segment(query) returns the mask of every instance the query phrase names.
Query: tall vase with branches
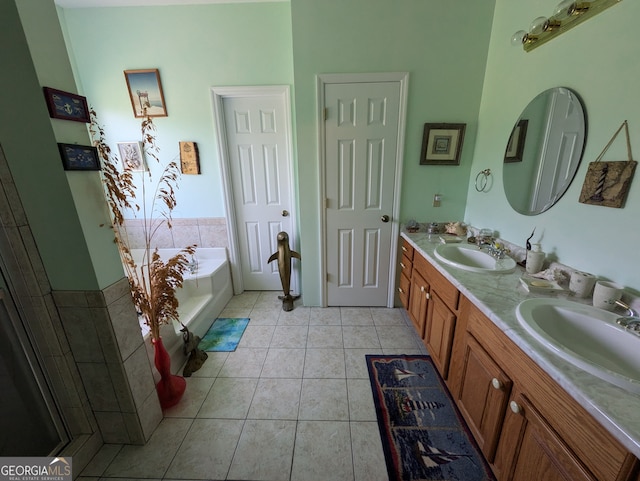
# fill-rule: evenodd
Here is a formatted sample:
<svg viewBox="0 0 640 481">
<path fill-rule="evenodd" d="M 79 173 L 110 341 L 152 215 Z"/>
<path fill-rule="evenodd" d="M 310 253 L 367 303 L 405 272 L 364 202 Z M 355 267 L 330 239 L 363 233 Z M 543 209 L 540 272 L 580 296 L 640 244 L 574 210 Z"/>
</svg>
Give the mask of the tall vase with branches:
<svg viewBox="0 0 640 481">
<path fill-rule="evenodd" d="M 186 246 L 169 259 L 162 259 L 154 240 L 159 230 L 165 226 L 172 229 L 172 212 L 176 205 L 176 193 L 180 171 L 177 163 L 173 160 L 164 167 L 157 182 L 153 182 L 151 170 L 136 184 L 133 171 L 120 167 L 117 157 L 106 143 L 104 127 L 99 124 L 95 110 L 90 109 L 90 133 L 101 160 L 101 172 L 106 199 L 111 215 L 115 239 L 130 286 L 134 304 L 150 330 L 150 335 L 155 351 L 155 364 L 162 378 L 156 386 L 163 409 L 175 404 L 182 398 L 186 385 L 184 378 L 170 374 L 170 358 L 162 342 L 161 326 L 179 320 L 176 289 L 182 287 L 184 274 L 188 268 L 190 258 L 195 253 L 196 245 Z M 127 213 L 142 217 L 144 243 L 142 259 L 138 262 L 132 254 L 131 239 L 127 230 L 125 217 Z M 145 116 L 141 123 L 141 131 L 143 148 L 148 157 L 160 164 L 159 149 L 156 140 L 156 128 L 151 117 Z M 154 188 L 153 195 L 147 200 L 147 188 Z"/>
</svg>

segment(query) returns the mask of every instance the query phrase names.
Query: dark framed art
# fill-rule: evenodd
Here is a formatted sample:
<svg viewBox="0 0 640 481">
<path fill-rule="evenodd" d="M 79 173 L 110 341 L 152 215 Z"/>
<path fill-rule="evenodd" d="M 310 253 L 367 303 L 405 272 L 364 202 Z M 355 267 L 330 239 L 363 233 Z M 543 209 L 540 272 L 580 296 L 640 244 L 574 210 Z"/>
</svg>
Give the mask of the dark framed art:
<svg viewBox="0 0 640 481">
<path fill-rule="evenodd" d="M 519 162 L 523 161 L 523 154 L 528 124 L 528 119 L 521 119 L 514 127 L 510 136 L 505 153 L 504 159 L 504 163 Z"/>
<path fill-rule="evenodd" d="M 90 122 L 88 105 L 85 97 L 75 94 L 43 86 L 43 90 L 51 119 L 52 118 L 75 121 L 86 123 Z"/>
<path fill-rule="evenodd" d="M 65 170 L 76 170 L 93 171 L 100 170 L 100 163 L 96 147 L 73 144 L 58 143 L 58 145 L 63 164 Z"/>
<path fill-rule="evenodd" d="M 124 73 L 131 102 L 135 117 L 139 118 L 147 116 L 152 117 L 167 117 L 167 112 L 163 92 L 158 69 L 140 69 L 136 70 L 125 70 Z"/>
<path fill-rule="evenodd" d="M 466 125 L 461 123 L 425 123 L 424 127 L 422 147 L 420 162 L 421 165 L 459 165 Z"/>
</svg>

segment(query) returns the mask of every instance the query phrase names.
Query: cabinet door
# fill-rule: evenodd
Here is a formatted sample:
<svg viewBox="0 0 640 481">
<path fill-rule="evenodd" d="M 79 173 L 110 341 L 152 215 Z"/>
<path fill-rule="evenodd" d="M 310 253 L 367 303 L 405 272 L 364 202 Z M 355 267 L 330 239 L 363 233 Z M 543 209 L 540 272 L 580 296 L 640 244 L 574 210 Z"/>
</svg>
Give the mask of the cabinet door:
<svg viewBox="0 0 640 481">
<path fill-rule="evenodd" d="M 429 285 L 426 280 L 422 277 L 416 269 L 414 268 L 411 279 L 408 314 L 421 338 L 424 336 L 424 330 L 427 312 L 427 306 L 429 298 Z"/>
<path fill-rule="evenodd" d="M 445 304 L 434 289 L 431 289 L 431 298 L 428 307 L 427 319 L 425 328 L 424 343 L 443 379 L 447 379 L 456 322 L 456 316 Z"/>
<path fill-rule="evenodd" d="M 489 463 L 493 462 L 497 443 L 500 433 L 507 401 L 511 390 L 512 382 L 481 346 L 472 335 L 466 333 L 466 344 L 460 388 L 457 398 L 457 404 L 482 452 Z"/>
<path fill-rule="evenodd" d="M 509 404 L 509 408 L 505 417 L 504 427 L 496 459 L 497 471 L 501 474 L 500 479 L 518 481 L 598 481 L 594 477 L 538 412 L 523 393 L 517 393 Z"/>
</svg>

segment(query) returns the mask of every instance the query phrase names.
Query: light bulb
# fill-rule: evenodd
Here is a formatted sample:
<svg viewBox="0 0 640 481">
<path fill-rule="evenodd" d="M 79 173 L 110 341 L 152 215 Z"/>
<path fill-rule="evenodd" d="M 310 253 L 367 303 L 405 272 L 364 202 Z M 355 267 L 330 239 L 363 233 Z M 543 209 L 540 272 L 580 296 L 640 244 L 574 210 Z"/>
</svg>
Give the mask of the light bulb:
<svg viewBox="0 0 640 481">
<path fill-rule="evenodd" d="M 538 35 L 548 30 L 549 26 L 549 20 L 545 17 L 539 17 L 534 19 L 530 26 L 530 33 L 534 35 Z"/>
<path fill-rule="evenodd" d="M 514 33 L 511 38 L 511 43 L 513 46 L 517 46 L 521 45 L 525 43 L 528 37 L 528 33 L 523 30 L 521 30 Z"/>
<path fill-rule="evenodd" d="M 556 7 L 554 11 L 554 16 L 558 19 L 563 19 L 568 17 L 572 15 L 575 10 L 576 6 L 576 2 L 572 0 L 564 0 L 559 3 Z"/>
</svg>

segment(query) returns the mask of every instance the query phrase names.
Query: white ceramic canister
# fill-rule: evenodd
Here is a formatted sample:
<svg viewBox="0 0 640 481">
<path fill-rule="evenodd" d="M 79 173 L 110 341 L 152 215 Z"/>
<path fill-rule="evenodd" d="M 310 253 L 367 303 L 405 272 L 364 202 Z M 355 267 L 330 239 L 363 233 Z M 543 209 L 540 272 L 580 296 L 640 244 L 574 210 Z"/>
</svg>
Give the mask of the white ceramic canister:
<svg viewBox="0 0 640 481">
<path fill-rule="evenodd" d="M 594 287 L 593 300 L 593 306 L 602 309 L 609 311 L 613 311 L 616 305 L 616 301 L 621 299 L 623 291 L 623 287 L 615 283 L 606 281 L 597 281 Z"/>
<path fill-rule="evenodd" d="M 596 277 L 592 274 L 584 272 L 578 271 L 574 271 L 571 275 L 570 279 L 569 288 L 575 297 L 581 298 L 585 298 L 591 295 L 596 281 Z"/>
</svg>

